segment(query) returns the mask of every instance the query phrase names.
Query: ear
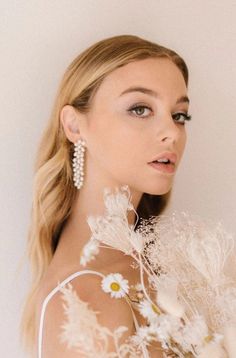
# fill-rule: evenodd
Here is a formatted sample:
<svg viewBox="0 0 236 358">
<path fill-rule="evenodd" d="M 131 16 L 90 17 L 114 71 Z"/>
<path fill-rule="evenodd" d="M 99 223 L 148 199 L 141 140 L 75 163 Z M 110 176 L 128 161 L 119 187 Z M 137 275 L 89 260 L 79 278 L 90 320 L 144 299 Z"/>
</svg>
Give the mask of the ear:
<svg viewBox="0 0 236 358">
<path fill-rule="evenodd" d="M 66 137 L 73 143 L 77 142 L 80 137 L 81 137 L 81 133 L 79 127 L 79 115 L 78 113 L 73 106 L 69 105 L 65 105 L 62 109 L 60 113 L 60 120 L 64 130 Z"/>
</svg>

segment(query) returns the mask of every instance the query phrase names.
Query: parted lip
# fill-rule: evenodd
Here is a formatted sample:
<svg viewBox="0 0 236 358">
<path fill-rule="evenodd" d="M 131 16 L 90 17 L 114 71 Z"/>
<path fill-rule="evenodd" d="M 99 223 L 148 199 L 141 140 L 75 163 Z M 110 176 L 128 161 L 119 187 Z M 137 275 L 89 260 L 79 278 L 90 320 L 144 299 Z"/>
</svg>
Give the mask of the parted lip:
<svg viewBox="0 0 236 358">
<path fill-rule="evenodd" d="M 161 153 L 157 156 L 150 162 L 148 163 L 151 163 L 160 159 L 167 158 L 165 159 L 169 159 L 169 161 L 173 164 L 175 164 L 177 160 L 177 155 L 175 153 L 171 152 L 164 152 L 162 153 Z"/>
</svg>

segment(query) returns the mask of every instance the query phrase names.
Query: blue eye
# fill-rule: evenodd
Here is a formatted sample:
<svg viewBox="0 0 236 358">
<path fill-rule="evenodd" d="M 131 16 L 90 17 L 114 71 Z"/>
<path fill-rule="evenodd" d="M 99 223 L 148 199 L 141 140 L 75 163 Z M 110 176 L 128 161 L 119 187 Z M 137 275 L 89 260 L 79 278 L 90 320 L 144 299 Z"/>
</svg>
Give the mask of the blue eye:
<svg viewBox="0 0 236 358">
<path fill-rule="evenodd" d="M 173 118 L 176 120 L 178 121 L 177 122 L 184 125 L 185 123 L 185 121 L 187 121 L 191 120 L 192 116 L 185 113 L 184 113 L 178 112 L 180 113 L 173 114 Z M 180 117 L 182 116 L 184 118 L 184 120 L 183 118 L 180 122 L 179 120 L 179 117 Z M 177 117 L 178 117 L 178 118 L 175 118 Z"/>
<path fill-rule="evenodd" d="M 145 115 L 143 116 L 144 111 L 145 113 L 144 109 L 146 109 L 150 111 L 152 111 L 150 107 L 142 105 L 135 105 L 135 106 L 129 109 L 128 112 L 129 112 L 136 115 L 137 116 L 141 118 L 145 118 L 149 116 L 147 115 Z M 135 113 L 132 112 L 135 111 Z M 140 110 L 141 108 L 141 112 Z"/>
</svg>

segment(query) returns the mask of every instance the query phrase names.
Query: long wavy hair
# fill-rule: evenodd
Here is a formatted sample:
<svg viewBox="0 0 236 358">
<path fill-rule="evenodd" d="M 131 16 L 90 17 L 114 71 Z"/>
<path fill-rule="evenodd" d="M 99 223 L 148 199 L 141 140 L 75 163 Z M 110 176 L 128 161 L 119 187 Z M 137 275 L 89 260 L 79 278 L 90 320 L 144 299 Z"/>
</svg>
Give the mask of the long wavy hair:
<svg viewBox="0 0 236 358">
<path fill-rule="evenodd" d="M 183 59 L 174 51 L 158 44 L 133 35 L 121 35 L 104 39 L 93 44 L 76 57 L 68 67 L 63 76 L 57 92 L 49 121 L 43 133 L 37 152 L 34 169 L 33 196 L 31 211 L 31 220 L 28 232 L 28 254 L 32 271 L 32 281 L 30 291 L 27 297 L 22 316 L 21 329 L 22 336 L 25 347 L 31 350 L 34 346 L 36 331 L 35 305 L 38 288 L 56 249 L 63 226 L 70 215 L 73 202 L 75 198 L 77 189 L 73 182 L 73 173 L 71 164 L 74 148 L 73 144 L 66 137 L 60 121 L 60 113 L 63 107 L 68 104 L 73 106 L 82 113 L 88 113 L 92 104 L 92 100 L 104 78 L 114 70 L 131 62 L 151 58 L 166 58 L 172 61 L 180 70 L 183 75 L 187 87 L 188 84 L 188 68 Z M 144 192 L 137 209 L 139 218 L 145 218 L 162 213 L 167 206 L 172 190 L 163 195 L 150 195 Z"/>
</svg>

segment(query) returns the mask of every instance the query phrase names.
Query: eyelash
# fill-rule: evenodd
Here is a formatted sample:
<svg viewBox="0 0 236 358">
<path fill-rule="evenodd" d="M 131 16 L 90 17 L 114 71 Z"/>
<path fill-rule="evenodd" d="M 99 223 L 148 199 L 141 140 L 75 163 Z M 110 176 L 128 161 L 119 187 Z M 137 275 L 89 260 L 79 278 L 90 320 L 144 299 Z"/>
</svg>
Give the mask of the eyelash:
<svg viewBox="0 0 236 358">
<path fill-rule="evenodd" d="M 173 115 L 173 116 L 180 115 L 184 117 L 185 118 L 184 122 L 178 122 L 177 120 L 177 123 L 179 123 L 183 125 L 185 124 L 185 121 L 188 121 L 192 119 L 192 116 L 185 113 L 179 112 L 174 114 Z M 127 111 L 131 113 L 132 114 L 133 114 L 132 111 L 142 108 L 148 109 L 152 111 L 151 108 L 145 105 L 136 105 L 134 106 Z M 144 119 L 149 116 L 142 117 L 140 116 L 138 116 L 139 118 Z"/>
</svg>

